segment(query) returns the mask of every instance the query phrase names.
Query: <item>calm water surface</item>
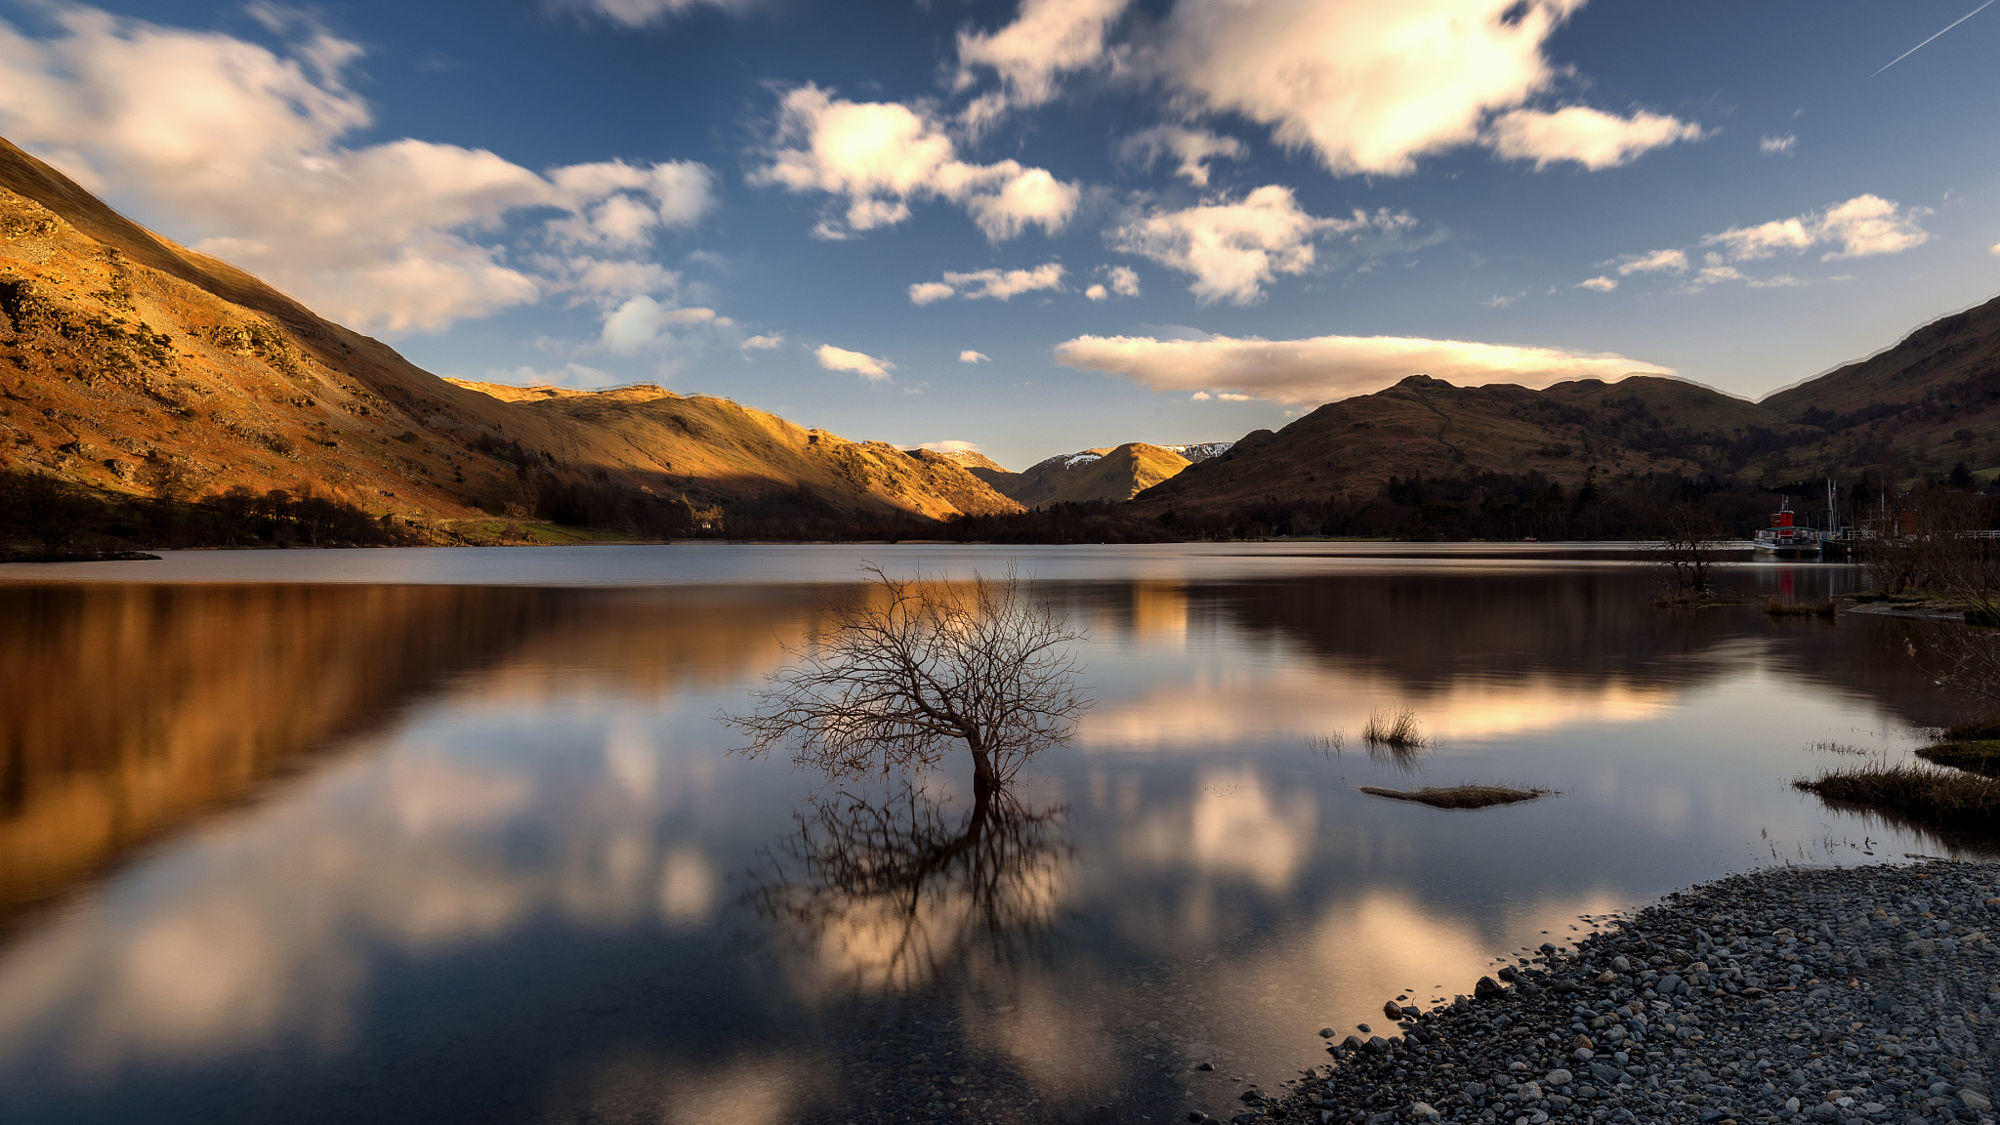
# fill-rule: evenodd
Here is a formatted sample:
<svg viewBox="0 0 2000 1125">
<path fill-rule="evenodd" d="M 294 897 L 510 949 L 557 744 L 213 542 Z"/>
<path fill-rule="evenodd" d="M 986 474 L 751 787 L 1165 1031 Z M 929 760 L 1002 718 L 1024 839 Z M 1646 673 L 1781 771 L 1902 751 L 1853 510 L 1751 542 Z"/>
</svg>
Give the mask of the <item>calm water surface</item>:
<svg viewBox="0 0 2000 1125">
<path fill-rule="evenodd" d="M 1522 548 L 1488 559 L 1398 545 L 1366 548 L 701 547 L 173 554 L 163 563 L 17 568 L 0 579 L 0 1119 L 12 1121 L 664 1121 L 1169 1119 L 1232 1107 L 1245 1079 L 1273 1085 L 1324 1058 L 1317 1029 L 1377 1020 L 1388 996 L 1449 997 L 1516 948 L 1576 937 L 1580 917 L 1635 907 L 1687 883 L 1775 862 L 1865 862 L 1953 851 L 1949 842 L 1820 804 L 1788 781 L 1846 758 L 1813 745 L 1838 742 L 1897 759 L 1964 708 L 1908 655 L 1926 624 L 1872 617 L 1771 620 L 1750 607 L 1675 614 L 1652 610 L 1653 575 L 1607 551 L 1565 560 Z M 1091 634 L 1080 652 L 1095 700 L 1074 744 L 1027 767 L 1008 820 L 967 834 L 969 775 L 925 778 L 921 790 L 841 783 L 727 753 L 736 741 L 718 722 L 861 590 L 855 568 L 868 561 L 954 576 L 1016 568 Z M 1561 791 L 1538 803 L 1447 813 L 1361 795 L 1355 786 L 1503 781 Z M 1760 596 L 1818 597 L 1854 582 L 1845 568 L 1765 564 L 1732 568 L 1728 581 Z M 1409 759 L 1370 757 L 1357 736 L 1370 711 L 1408 706 L 1439 744 Z"/>
</svg>

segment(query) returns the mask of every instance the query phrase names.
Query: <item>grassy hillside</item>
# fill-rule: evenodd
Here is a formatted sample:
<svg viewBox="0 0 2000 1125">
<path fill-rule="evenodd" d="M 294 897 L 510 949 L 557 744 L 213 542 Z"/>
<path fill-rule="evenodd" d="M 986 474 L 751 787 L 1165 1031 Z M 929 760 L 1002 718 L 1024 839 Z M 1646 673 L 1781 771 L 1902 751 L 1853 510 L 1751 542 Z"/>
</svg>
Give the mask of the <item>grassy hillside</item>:
<svg viewBox="0 0 2000 1125">
<path fill-rule="evenodd" d="M 1760 405 L 1774 414 L 1824 431 L 1828 436 L 1816 454 L 1821 463 L 1833 465 L 1881 465 L 1904 475 L 1912 473 L 1941 474 L 1960 462 L 1976 473 L 2000 466 L 2000 297 L 1963 312 L 1948 316 L 1917 329 L 1891 348 L 1766 397 Z"/>
<path fill-rule="evenodd" d="M 208 495 L 235 488 L 313 493 L 376 514 L 394 515 L 420 532 L 482 515 L 529 516 L 587 491 L 590 501 L 564 510 L 601 513 L 683 498 L 694 507 L 767 509 L 774 495 L 800 513 L 935 517 L 1016 510 L 1016 506 L 951 461 L 843 439 L 720 399 L 633 388 L 598 394 L 457 384 L 426 373 L 380 342 L 327 321 L 256 278 L 138 227 L 42 162 L 0 139 L 0 470 L 44 474 L 103 495 L 144 495 L 164 488 Z"/>
<path fill-rule="evenodd" d="M 1280 430 L 1252 432 L 1225 454 L 1192 467 L 1137 497 L 1142 508 L 1217 511 L 1264 503 L 1372 495 L 1391 478 L 1540 473 L 1567 486 L 1581 484 L 1587 476 L 1613 478 L 1663 472 L 1695 476 L 1711 470 L 1715 453 L 1730 437 L 1768 421 L 1755 405 L 1679 381 L 1655 378 L 1569 384 L 1541 392 L 1511 385 L 1459 387 L 1425 376 L 1412 376 L 1384 391 L 1325 405 Z"/>
<path fill-rule="evenodd" d="M 961 513 L 987 515 L 1021 510 L 949 457 L 920 450 L 907 452 L 882 442 L 854 442 L 822 430 L 807 430 L 780 417 L 715 396 L 682 396 L 649 383 L 594 392 L 445 380 L 459 387 L 489 395 L 552 432 L 556 462 L 605 468 L 684 494 L 695 506 L 738 504 L 805 492 L 836 511 L 914 514 L 935 519 Z"/>
</svg>

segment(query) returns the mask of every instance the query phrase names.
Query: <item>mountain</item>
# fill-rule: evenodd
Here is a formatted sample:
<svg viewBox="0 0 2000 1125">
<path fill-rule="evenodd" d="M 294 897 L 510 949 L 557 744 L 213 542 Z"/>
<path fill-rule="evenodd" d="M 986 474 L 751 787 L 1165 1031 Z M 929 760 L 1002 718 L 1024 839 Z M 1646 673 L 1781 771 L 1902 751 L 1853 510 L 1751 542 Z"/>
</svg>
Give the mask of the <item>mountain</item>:
<svg viewBox="0 0 2000 1125">
<path fill-rule="evenodd" d="M 1466 388 L 1415 375 L 1383 391 L 1324 405 L 1280 430 L 1252 432 L 1224 454 L 1197 464 L 1134 498 L 1138 513 L 1213 513 L 1371 497 L 1390 479 L 1539 474 L 1574 489 L 1588 478 L 1614 482 L 1659 473 L 1778 489 L 1828 476 L 1849 481 L 1866 474 L 1895 483 L 1942 475 L 1961 462 L 1973 473 L 2000 473 L 2000 297 L 1922 327 L 1884 351 L 1751 403 L 1678 378 L 1637 375 L 1613 382 L 1581 379 L 1537 391 L 1509 384 Z"/>
<path fill-rule="evenodd" d="M 829 507 L 843 512 L 901 511 L 936 519 L 958 514 L 990 515 L 1022 510 L 950 457 L 925 450 L 904 451 L 883 442 L 855 442 L 822 430 L 802 428 L 778 416 L 711 395 L 682 396 L 649 383 L 589 392 L 548 386 L 527 387 L 447 379 L 447 383 L 488 396 L 542 425 L 554 438 L 546 448 L 558 463 L 607 467 L 685 496 L 696 506 L 746 504 L 808 492 Z"/>
<path fill-rule="evenodd" d="M 1018 474 L 982 471 L 978 474 L 999 491 L 1029 509 L 1060 503 L 1122 502 L 1186 469 L 1192 462 L 1172 448 L 1136 442 L 1113 447 L 1098 448 L 1049 458 Z"/>
<path fill-rule="evenodd" d="M 1884 464 L 1932 474 L 1944 473 L 1960 461 L 1975 469 L 2000 466 L 2000 297 L 1921 327 L 1889 349 L 1768 396 L 1759 404 L 1777 415 L 1828 433 L 1821 458 L 1837 464 Z"/>
<path fill-rule="evenodd" d="M 978 450 L 964 449 L 933 450 L 919 448 L 907 450 L 911 455 L 928 454 L 943 458 L 975 472 L 988 473 L 1007 474 L 1008 470 Z"/>
<path fill-rule="evenodd" d="M 1192 467 L 1137 497 L 1142 508 L 1220 511 L 1261 504 L 1367 498 L 1391 478 L 1541 473 L 1566 485 L 1580 484 L 1590 473 L 1610 477 L 1660 472 L 1699 476 L 1716 468 L 1744 438 L 1756 432 L 1805 432 L 1757 405 L 1681 380 L 1639 375 L 1615 383 L 1587 380 L 1536 391 L 1513 385 L 1462 387 L 1416 374 L 1386 390 L 1324 405 L 1276 432 L 1254 431 L 1227 452 Z"/>
<path fill-rule="evenodd" d="M 809 430 L 721 399 L 631 388 L 596 394 L 461 384 L 425 372 L 382 343 L 327 321 L 258 279 L 127 221 L 61 173 L 0 139 L 0 469 L 41 471 L 106 494 L 145 494 L 165 478 L 197 482 L 199 490 L 308 490 L 448 536 L 451 521 L 496 514 L 525 516 L 580 488 L 644 503 L 673 501 L 722 510 L 782 503 L 787 512 L 935 517 L 1018 507 L 951 461 Z"/>
<path fill-rule="evenodd" d="M 1191 463 L 1196 463 L 1220 456 L 1233 447 L 1234 443 L 1226 441 L 1162 446 L 1165 449 L 1180 455 Z"/>
</svg>

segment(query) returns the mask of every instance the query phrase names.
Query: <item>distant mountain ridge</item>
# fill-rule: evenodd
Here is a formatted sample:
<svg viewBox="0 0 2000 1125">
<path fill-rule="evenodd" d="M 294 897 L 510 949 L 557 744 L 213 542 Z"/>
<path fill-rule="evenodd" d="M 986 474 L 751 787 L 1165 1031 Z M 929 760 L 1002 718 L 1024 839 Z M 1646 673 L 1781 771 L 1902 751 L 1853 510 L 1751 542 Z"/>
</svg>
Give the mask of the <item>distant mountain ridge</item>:
<svg viewBox="0 0 2000 1125">
<path fill-rule="evenodd" d="M 1505 384 L 1464 388 L 1416 374 L 1382 391 L 1323 405 L 1277 431 L 1253 431 L 1226 453 L 1187 469 L 1134 497 L 1138 512 L 1220 512 L 1369 496 L 1393 478 L 1539 474 L 1568 487 L 1662 474 L 1772 486 L 1871 472 L 1886 482 L 1941 475 L 1962 462 L 1972 473 L 2000 472 L 2000 297 L 1918 329 L 1884 352 L 1752 402 L 1681 379 L 1641 375 L 1613 382 L 1579 380 L 1536 390 Z"/>
<path fill-rule="evenodd" d="M 1125 501 L 1186 469 L 1194 460 L 1180 452 L 1189 449 L 1205 458 L 1215 456 L 1217 448 L 1226 449 L 1230 443 L 1169 447 L 1134 441 L 1113 447 L 1100 447 L 1047 458 L 1020 473 L 985 470 L 973 470 L 996 489 L 1030 510 L 1060 503 L 1113 503 Z"/>
</svg>

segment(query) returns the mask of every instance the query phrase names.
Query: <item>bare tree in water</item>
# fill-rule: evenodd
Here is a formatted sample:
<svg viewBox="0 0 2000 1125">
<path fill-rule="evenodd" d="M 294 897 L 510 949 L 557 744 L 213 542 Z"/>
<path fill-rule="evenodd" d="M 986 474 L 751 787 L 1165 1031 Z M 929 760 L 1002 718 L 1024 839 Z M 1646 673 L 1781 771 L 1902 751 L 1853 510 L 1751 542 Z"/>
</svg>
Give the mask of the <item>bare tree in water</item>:
<svg viewBox="0 0 2000 1125">
<path fill-rule="evenodd" d="M 1695 600 L 1711 598 L 1714 594 L 1713 573 L 1719 561 L 1722 548 L 1720 527 L 1713 516 L 1693 504 L 1682 502 L 1674 505 L 1667 513 L 1667 533 L 1657 549 L 1671 586 L 1670 597 L 1677 600 Z"/>
<path fill-rule="evenodd" d="M 837 613 L 830 633 L 796 654 L 796 663 L 773 676 L 752 713 L 724 718 L 750 737 L 744 752 L 753 756 L 788 749 L 797 763 L 837 778 L 936 768 L 954 748 L 963 747 L 972 759 L 975 793 L 985 793 L 1006 782 L 1027 758 L 1068 740 L 1088 702 L 1079 689 L 1080 668 L 1070 650 L 1082 636 L 1055 610 L 1030 598 L 1015 578 L 955 584 L 892 578 L 877 567 L 869 567 L 875 598 Z"/>
</svg>

